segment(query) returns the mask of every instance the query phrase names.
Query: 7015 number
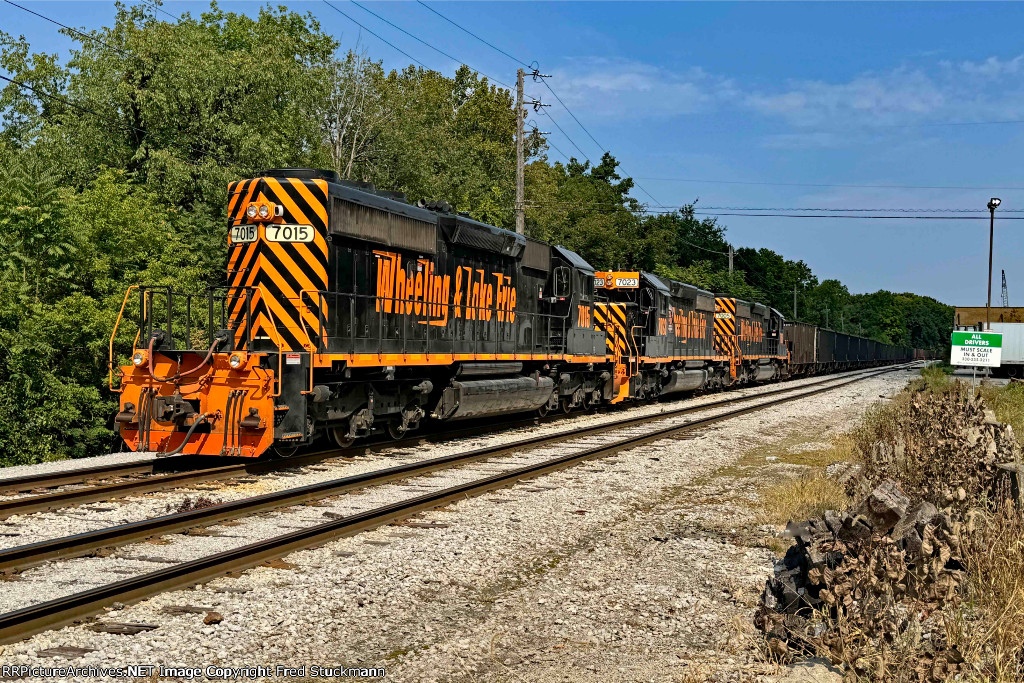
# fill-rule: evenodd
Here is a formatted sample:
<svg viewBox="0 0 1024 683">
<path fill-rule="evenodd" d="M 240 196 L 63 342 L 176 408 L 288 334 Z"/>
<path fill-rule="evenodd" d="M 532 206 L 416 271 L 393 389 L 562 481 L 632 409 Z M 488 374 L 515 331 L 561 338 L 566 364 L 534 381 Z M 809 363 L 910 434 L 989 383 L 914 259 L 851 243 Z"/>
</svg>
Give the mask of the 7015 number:
<svg viewBox="0 0 1024 683">
<path fill-rule="evenodd" d="M 265 228 L 266 240 L 273 242 L 312 242 L 314 238 L 314 230 L 312 226 L 308 225 L 274 224 L 267 224 Z"/>
</svg>

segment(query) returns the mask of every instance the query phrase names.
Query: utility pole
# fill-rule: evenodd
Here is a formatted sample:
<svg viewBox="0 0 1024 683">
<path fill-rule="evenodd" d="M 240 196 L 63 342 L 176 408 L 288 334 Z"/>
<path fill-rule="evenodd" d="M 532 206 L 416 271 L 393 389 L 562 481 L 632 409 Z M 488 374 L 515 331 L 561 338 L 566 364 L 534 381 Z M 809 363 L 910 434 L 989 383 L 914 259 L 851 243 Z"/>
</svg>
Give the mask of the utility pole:
<svg viewBox="0 0 1024 683">
<path fill-rule="evenodd" d="M 988 269 L 988 295 L 986 309 L 986 330 L 990 330 L 990 318 L 991 298 L 992 276 L 993 244 L 994 232 L 994 214 L 995 210 L 1001 203 L 1001 199 L 993 197 L 988 202 L 987 207 L 990 211 L 990 243 Z"/>
<path fill-rule="evenodd" d="M 730 244 L 728 253 L 729 263 L 729 273 L 731 277 L 733 273 L 733 265 L 734 251 L 732 246 Z"/>
<path fill-rule="evenodd" d="M 517 76 L 516 123 L 516 181 L 515 196 L 515 229 L 517 234 L 525 234 L 525 201 L 524 196 L 525 192 L 524 169 L 524 122 L 525 112 L 523 104 L 524 100 L 524 69 L 518 69 Z"/>
<path fill-rule="evenodd" d="M 524 137 L 525 105 L 532 105 L 535 111 L 539 111 L 541 107 L 550 106 L 537 100 L 525 101 L 524 96 L 524 69 L 517 70 L 516 125 L 516 181 L 515 196 L 515 229 L 517 234 L 525 234 L 525 183 L 524 172 L 525 158 Z M 549 78 L 535 69 L 530 74 L 535 81 L 541 78 Z"/>
<path fill-rule="evenodd" d="M 826 328 L 829 328 L 829 308 L 826 304 L 825 308 L 826 322 Z"/>
<path fill-rule="evenodd" d="M 797 284 L 794 284 L 793 293 L 793 317 L 795 321 L 797 318 Z"/>
</svg>

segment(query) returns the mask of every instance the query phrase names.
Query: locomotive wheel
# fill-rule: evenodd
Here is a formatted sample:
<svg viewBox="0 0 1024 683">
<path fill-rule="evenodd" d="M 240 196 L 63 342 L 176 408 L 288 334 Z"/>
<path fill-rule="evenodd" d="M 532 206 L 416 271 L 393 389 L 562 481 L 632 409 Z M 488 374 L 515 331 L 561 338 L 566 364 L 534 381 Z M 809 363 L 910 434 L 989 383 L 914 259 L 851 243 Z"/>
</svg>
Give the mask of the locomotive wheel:
<svg viewBox="0 0 1024 683">
<path fill-rule="evenodd" d="M 290 446 L 280 445 L 275 445 L 273 448 L 273 453 L 276 458 L 284 459 L 289 458 L 295 455 L 299 449 L 299 445 Z"/>
<path fill-rule="evenodd" d="M 356 438 L 348 436 L 348 425 L 344 424 L 330 428 L 330 434 L 335 444 L 340 448 L 347 448 L 352 446 Z"/>
<path fill-rule="evenodd" d="M 567 399 L 562 399 L 559 403 L 563 414 L 568 414 L 572 411 L 572 407 L 571 402 Z"/>
<path fill-rule="evenodd" d="M 396 441 L 401 439 L 408 433 L 408 426 L 400 420 L 390 420 L 387 425 L 387 431 L 389 436 Z"/>
<path fill-rule="evenodd" d="M 547 403 L 546 403 L 536 410 L 537 417 L 544 418 L 548 413 L 549 408 Z"/>
</svg>

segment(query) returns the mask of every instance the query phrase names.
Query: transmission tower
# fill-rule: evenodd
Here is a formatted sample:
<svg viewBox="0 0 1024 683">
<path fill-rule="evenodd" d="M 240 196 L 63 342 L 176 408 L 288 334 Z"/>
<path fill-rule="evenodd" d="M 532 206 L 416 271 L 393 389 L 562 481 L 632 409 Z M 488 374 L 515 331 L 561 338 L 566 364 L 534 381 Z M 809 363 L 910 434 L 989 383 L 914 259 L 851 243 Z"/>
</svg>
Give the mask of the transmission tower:
<svg viewBox="0 0 1024 683">
<path fill-rule="evenodd" d="M 1008 298 L 1008 293 L 1006 279 L 1005 274 L 1005 270 L 1002 270 L 1002 292 L 1001 290 L 1002 298 L 1002 303 L 1003 307 L 1009 307 Z"/>
</svg>

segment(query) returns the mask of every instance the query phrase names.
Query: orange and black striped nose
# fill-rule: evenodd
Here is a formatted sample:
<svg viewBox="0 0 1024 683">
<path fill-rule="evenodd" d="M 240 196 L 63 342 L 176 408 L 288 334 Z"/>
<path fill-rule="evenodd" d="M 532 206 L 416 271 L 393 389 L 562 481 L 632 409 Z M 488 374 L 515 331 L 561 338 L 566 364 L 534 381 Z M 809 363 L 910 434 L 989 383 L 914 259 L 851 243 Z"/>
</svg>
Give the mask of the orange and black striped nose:
<svg viewBox="0 0 1024 683">
<path fill-rule="evenodd" d="M 627 324 L 625 304 L 617 303 L 596 303 L 593 312 L 595 328 L 606 331 L 606 345 L 608 353 L 616 358 L 620 358 L 629 355 L 629 347 L 626 340 L 629 328 Z"/>
<path fill-rule="evenodd" d="M 240 344 L 247 338 L 270 338 L 280 349 L 299 351 L 319 347 L 320 321 L 327 319 L 326 300 L 317 294 L 328 289 L 327 201 L 328 193 L 326 182 L 281 178 L 264 177 L 240 181 L 229 186 L 229 216 L 231 227 L 255 223 L 255 230 L 238 232 L 252 237 L 247 241 L 231 241 L 229 247 L 228 280 L 232 327 Z M 253 204 L 280 207 L 279 211 L 265 220 L 247 216 L 247 208 Z M 251 318 L 246 317 L 246 291 L 250 302 Z"/>
<path fill-rule="evenodd" d="M 714 347 L 717 352 L 723 354 L 733 354 L 736 350 L 736 303 L 734 298 L 718 297 L 716 300 L 714 326 Z"/>
</svg>

